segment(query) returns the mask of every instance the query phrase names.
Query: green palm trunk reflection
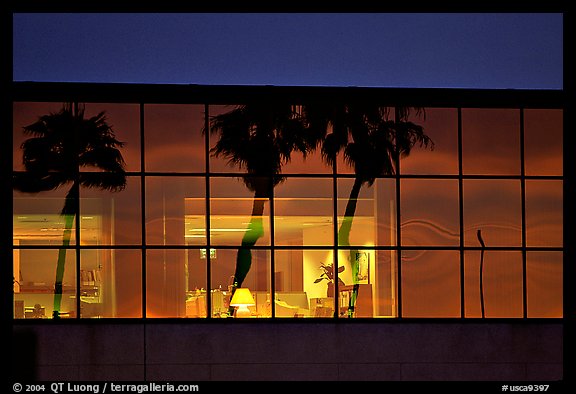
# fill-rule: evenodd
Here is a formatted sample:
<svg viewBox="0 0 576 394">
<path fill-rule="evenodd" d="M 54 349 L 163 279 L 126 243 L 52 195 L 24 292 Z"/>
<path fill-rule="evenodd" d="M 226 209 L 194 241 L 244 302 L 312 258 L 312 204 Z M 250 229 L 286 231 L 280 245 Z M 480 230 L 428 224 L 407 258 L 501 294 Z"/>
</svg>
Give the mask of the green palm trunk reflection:
<svg viewBox="0 0 576 394">
<path fill-rule="evenodd" d="M 251 249 L 264 234 L 263 223 L 263 215 L 265 199 L 261 197 L 255 196 L 253 203 L 251 219 L 247 229 L 242 239 L 240 248 L 238 250 L 236 260 L 236 265 L 230 298 L 231 299 L 236 289 L 241 287 L 246 277 L 250 270 L 252 262 L 252 256 Z M 232 316 L 234 312 L 234 307 L 229 307 L 229 315 Z"/>
<path fill-rule="evenodd" d="M 73 223 L 76 215 L 74 214 L 64 214 L 65 224 L 63 235 L 63 244 L 59 251 L 57 263 L 55 284 L 54 293 L 54 297 L 53 318 L 59 318 L 60 312 L 63 289 L 63 280 L 66 260 L 67 248 L 70 244 Z"/>
<path fill-rule="evenodd" d="M 338 233 L 338 242 L 339 246 L 350 247 L 350 234 L 356 209 L 358 196 L 363 182 L 360 178 L 356 178 L 347 203 L 344 217 Z M 359 285 L 358 280 L 359 266 L 358 251 L 352 248 L 349 252 L 349 257 L 348 259 L 351 267 L 353 286 L 353 291 L 349 301 L 348 312 L 348 317 L 353 317 L 354 313 L 356 300 L 358 296 Z"/>
<path fill-rule="evenodd" d="M 75 181 L 66 196 L 64 206 L 60 214 L 64 217 L 64 226 L 62 246 L 59 250 L 56 271 L 54 290 L 54 297 L 53 318 L 57 319 L 60 318 L 60 312 L 63 293 L 63 280 L 65 272 L 67 250 L 69 245 L 70 245 L 74 221 L 76 219 L 78 206 L 77 202 L 79 198 L 79 184 Z"/>
</svg>

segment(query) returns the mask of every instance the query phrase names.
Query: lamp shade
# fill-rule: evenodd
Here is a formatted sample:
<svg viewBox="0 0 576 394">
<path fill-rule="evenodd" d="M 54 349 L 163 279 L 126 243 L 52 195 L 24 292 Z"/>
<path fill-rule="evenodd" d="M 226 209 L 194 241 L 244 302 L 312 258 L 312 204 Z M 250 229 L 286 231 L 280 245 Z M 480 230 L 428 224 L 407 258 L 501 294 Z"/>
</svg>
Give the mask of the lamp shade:
<svg viewBox="0 0 576 394">
<path fill-rule="evenodd" d="M 230 303 L 231 306 L 242 306 L 255 305 L 255 302 L 248 288 L 237 288 L 234 293 Z"/>
</svg>

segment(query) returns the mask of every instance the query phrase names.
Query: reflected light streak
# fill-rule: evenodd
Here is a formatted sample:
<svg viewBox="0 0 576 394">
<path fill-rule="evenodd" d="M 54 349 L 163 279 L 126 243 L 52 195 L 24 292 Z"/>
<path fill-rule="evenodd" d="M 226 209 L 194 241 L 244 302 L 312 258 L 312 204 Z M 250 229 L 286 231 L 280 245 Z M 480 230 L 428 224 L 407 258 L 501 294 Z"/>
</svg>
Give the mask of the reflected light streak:
<svg viewBox="0 0 576 394">
<path fill-rule="evenodd" d="M 249 228 L 248 229 L 242 228 L 212 228 L 211 227 L 210 232 L 240 232 L 253 231 L 253 229 Z M 195 228 L 194 229 L 190 229 L 187 231 L 192 232 L 205 232 L 206 230 L 207 229 Z"/>
<path fill-rule="evenodd" d="M 444 234 L 452 238 L 458 238 L 460 234 L 451 231 L 445 227 L 435 222 L 427 220 L 419 219 L 414 219 L 403 222 L 401 226 L 402 228 L 407 227 L 412 225 L 421 226 L 432 229 L 436 233 L 440 234 Z"/>
</svg>

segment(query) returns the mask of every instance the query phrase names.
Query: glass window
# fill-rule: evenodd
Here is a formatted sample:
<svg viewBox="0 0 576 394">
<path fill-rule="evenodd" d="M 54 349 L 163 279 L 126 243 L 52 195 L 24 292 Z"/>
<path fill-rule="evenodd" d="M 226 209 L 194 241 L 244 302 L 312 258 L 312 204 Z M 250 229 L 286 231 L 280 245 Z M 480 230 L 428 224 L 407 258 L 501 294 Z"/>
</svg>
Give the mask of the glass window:
<svg viewBox="0 0 576 394">
<path fill-rule="evenodd" d="M 149 245 L 201 245 L 207 243 L 206 234 L 206 219 L 205 215 L 206 207 L 205 193 L 206 181 L 205 177 L 155 177 L 149 176 L 146 180 L 146 240 Z"/>
<path fill-rule="evenodd" d="M 342 179 L 338 180 L 338 199 L 337 203 L 338 215 L 338 234 L 340 246 L 371 246 L 378 245 L 382 246 L 395 244 L 395 213 L 395 181 L 391 179 L 376 179 L 372 185 L 365 182 L 361 184 L 350 178 Z"/>
<path fill-rule="evenodd" d="M 490 247 L 499 246 L 521 246 L 521 203 L 520 182 L 513 180 L 464 180 L 463 186 L 464 226 L 464 240 L 466 246 L 481 246 L 478 236 L 478 231 L 481 231 L 481 236 L 486 246 Z"/>
<path fill-rule="evenodd" d="M 527 285 L 527 301 L 528 317 L 545 317 L 558 318 L 563 316 L 563 280 L 562 276 L 563 268 L 563 256 L 562 252 L 550 251 L 530 251 L 526 253 Z"/>
<path fill-rule="evenodd" d="M 275 240 L 276 245 L 297 246 L 325 246 L 334 244 L 332 183 L 332 179 L 312 178 L 289 178 L 275 187 L 274 210 L 274 218 Z"/>
<path fill-rule="evenodd" d="M 338 179 L 338 242 L 340 246 L 348 246 L 352 245 L 363 246 L 371 246 L 375 245 L 377 227 L 376 222 L 376 202 L 374 194 L 376 193 L 375 187 L 371 187 L 366 183 L 352 179 Z M 389 219 L 386 223 L 390 223 Z"/>
<path fill-rule="evenodd" d="M 400 169 L 401 173 L 406 174 L 458 174 L 458 111 L 454 108 L 425 108 L 425 119 L 414 119 L 414 122 L 422 126 L 426 135 L 431 138 L 434 144 L 433 149 L 421 147 L 417 144 L 412 150 L 409 156 L 403 158 L 401 162 Z"/>
<path fill-rule="evenodd" d="M 66 214 L 62 214 L 68 192 L 67 188 L 62 187 L 54 190 L 34 194 L 15 191 L 13 193 L 13 238 L 15 243 L 24 241 L 31 245 L 61 245 L 65 244 L 74 245 L 76 242 L 76 220 L 75 215 Z"/>
<path fill-rule="evenodd" d="M 206 317 L 206 303 L 201 310 L 197 310 L 197 314 L 193 316 L 189 310 L 186 272 L 187 260 L 186 252 L 193 252 L 192 250 L 188 251 L 181 249 L 164 249 L 147 249 L 146 254 L 146 317 Z"/>
<path fill-rule="evenodd" d="M 229 313 L 234 315 L 235 307 L 230 308 L 234 279 L 239 280 L 238 287 L 247 288 L 250 292 L 254 301 L 254 305 L 247 305 L 252 317 L 271 317 L 270 293 L 271 255 L 269 250 L 257 249 L 224 249 L 214 248 L 210 259 L 211 267 L 211 285 L 214 290 L 212 294 L 212 317 L 227 317 Z"/>
<path fill-rule="evenodd" d="M 204 105 L 172 104 L 145 104 L 144 109 L 144 125 L 146 170 L 160 172 L 205 172 L 205 138 L 203 134 L 204 122 Z"/>
<path fill-rule="evenodd" d="M 140 148 L 140 106 L 137 104 L 86 103 L 85 106 L 85 114 L 87 118 L 91 118 L 103 112 L 106 123 L 112 128 L 115 138 L 123 144 L 123 145 L 117 149 L 121 152 L 125 165 L 125 171 L 140 171 Z M 97 168 L 91 167 L 86 167 L 81 169 L 83 171 L 93 171 Z"/>
<path fill-rule="evenodd" d="M 332 268 L 334 264 L 334 254 L 332 250 L 318 250 L 294 249 L 292 250 L 280 250 L 275 252 L 275 311 L 276 317 L 310 317 L 325 318 L 334 316 L 334 288 L 335 278 Z"/>
<path fill-rule="evenodd" d="M 270 245 L 270 235 L 269 198 L 249 189 L 269 189 L 269 179 L 263 178 L 240 177 L 242 178 L 211 178 L 210 183 L 210 239 L 211 245 L 225 245 L 238 246 L 245 242 L 258 246 Z M 202 227 L 192 229 L 191 234 L 200 234 Z"/>
<path fill-rule="evenodd" d="M 80 276 L 80 305 L 81 309 L 80 318 L 100 318 L 141 317 L 142 313 L 141 301 L 142 295 L 141 283 L 142 279 L 142 266 L 140 250 L 122 249 L 81 249 L 80 254 L 81 261 Z"/>
<path fill-rule="evenodd" d="M 463 108 L 462 113 L 462 146 L 463 174 L 505 175 L 520 175 L 520 116 L 518 110 L 508 109 L 483 109 Z"/>
<path fill-rule="evenodd" d="M 563 246 L 563 182 L 552 180 L 526 180 L 526 242 L 528 247 L 535 246 L 540 246 L 559 247 Z"/>
<path fill-rule="evenodd" d="M 482 305 L 484 310 L 484 318 L 523 317 L 522 292 L 522 253 L 518 251 L 475 251 L 465 251 L 465 317 L 482 317 Z M 479 284 L 482 277 L 482 286 Z"/>
<path fill-rule="evenodd" d="M 23 154 L 22 143 L 27 140 L 36 136 L 25 134 L 23 128 L 31 125 L 37 122 L 43 115 L 57 114 L 62 108 L 62 103 L 48 102 L 15 102 L 13 105 L 13 169 L 17 171 L 21 171 L 25 170 L 23 163 Z"/>
<path fill-rule="evenodd" d="M 282 174 L 331 174 L 333 171 L 332 166 L 328 165 L 322 157 L 321 151 L 319 148 L 310 152 L 305 156 L 300 152 L 296 152 L 292 153 L 290 161 L 283 165 L 282 170 Z"/>
<path fill-rule="evenodd" d="M 113 287 L 111 295 L 112 299 L 116 301 L 111 308 L 112 317 L 127 318 L 142 318 L 142 299 L 143 295 L 142 282 L 143 275 L 142 266 L 142 254 L 141 250 L 129 249 L 117 249 L 109 251 L 112 268 L 110 273 L 113 277 L 111 282 Z"/>
<path fill-rule="evenodd" d="M 454 180 L 443 180 L 401 179 L 402 245 L 407 246 L 459 246 L 459 224 L 458 181 Z"/>
<path fill-rule="evenodd" d="M 398 282 L 397 259 L 398 254 L 396 250 L 376 250 L 370 255 L 369 282 L 372 286 L 372 290 L 374 306 L 374 317 L 397 317 L 398 299 L 397 295 L 398 291 L 397 286 Z"/>
<path fill-rule="evenodd" d="M 403 250 L 402 255 L 402 317 L 460 317 L 460 255 L 458 251 L 426 250 Z"/>
<path fill-rule="evenodd" d="M 563 111 L 558 109 L 526 109 L 524 112 L 524 131 L 525 153 L 525 171 L 526 175 L 562 175 L 563 158 Z"/>
<path fill-rule="evenodd" d="M 240 168 L 240 166 L 232 161 L 232 157 L 227 156 L 223 154 L 215 154 L 216 145 L 221 140 L 225 141 L 219 129 L 212 129 L 212 123 L 215 117 L 228 113 L 238 108 L 238 105 L 211 105 L 209 108 L 209 115 L 211 123 L 210 136 L 209 134 L 210 146 L 209 169 L 211 173 L 235 173 L 246 172 L 246 168 Z M 236 145 L 232 144 L 232 148 Z M 242 153 L 238 152 L 238 156 Z"/>
<path fill-rule="evenodd" d="M 80 206 L 81 226 L 80 233 L 82 242 L 89 245 L 141 245 L 141 224 L 140 177 L 128 176 L 126 180 L 126 187 L 121 191 L 115 192 L 94 188 L 81 188 L 80 193 L 81 197 Z M 96 174 L 104 184 L 110 175 L 105 173 Z"/>
<path fill-rule="evenodd" d="M 208 258 L 212 260 L 219 258 L 215 249 L 210 249 L 209 256 L 206 248 L 196 249 L 184 249 L 184 264 L 186 300 L 186 317 L 201 317 L 206 316 L 207 304 L 206 296 L 207 292 L 207 279 Z M 212 298 L 213 312 L 216 308 L 214 303 L 218 301 L 219 297 L 226 288 L 217 287 L 212 289 Z M 213 314 L 213 317 L 219 317 L 219 315 Z"/>
<path fill-rule="evenodd" d="M 14 317 L 18 319 L 23 318 L 53 318 L 55 310 L 61 318 L 76 318 L 76 253 L 74 249 L 63 248 L 59 249 L 23 249 L 14 249 L 13 269 L 14 275 Z M 27 241 L 21 241 L 20 246 L 27 247 Z"/>
<path fill-rule="evenodd" d="M 235 112 L 240 105 L 209 105 L 209 113 L 213 134 L 205 135 L 205 104 L 78 103 L 73 105 L 55 102 L 18 102 L 13 104 L 13 225 L 14 319 L 52 318 L 55 310 L 61 318 L 225 318 L 237 314 L 237 307 L 229 305 L 236 288 L 248 288 L 254 302 L 247 306 L 250 317 L 267 318 L 397 318 L 400 304 L 403 318 L 460 318 L 464 296 L 464 317 L 511 318 L 521 317 L 562 318 L 563 284 L 563 112 L 559 109 L 499 109 L 465 108 L 461 109 L 462 169 L 458 164 L 458 108 L 426 108 L 424 117 L 412 113 L 407 119 L 421 126 L 434 143 L 433 151 L 417 143 L 408 156 L 403 157 L 399 175 L 365 171 L 383 150 L 371 148 L 374 140 L 359 138 L 368 128 L 342 129 L 345 147 L 337 151 L 335 166 L 327 165 L 320 140 L 305 158 L 301 150 L 304 134 L 297 129 L 279 130 L 302 115 L 303 106 L 275 104 L 245 107 L 253 111 L 247 119 Z M 24 134 L 24 127 L 63 116 L 61 110 L 84 111 L 85 121 L 101 114 L 113 131 L 128 174 L 113 173 L 105 155 L 86 159 L 95 165 L 71 169 L 61 153 L 75 148 L 87 132 L 76 135 L 69 126 L 58 129 L 56 148 L 47 153 L 42 135 Z M 395 107 L 376 113 L 369 107 L 349 108 L 347 122 L 363 123 L 374 131 L 381 117 L 395 118 Z M 352 163 L 348 154 L 362 142 L 365 161 Z M 82 181 L 79 200 L 71 192 L 76 172 Z M 521 163 L 520 128 L 523 119 L 525 163 Z M 225 129 L 214 123 L 223 114 L 231 115 Z M 34 165 L 44 171 L 45 178 L 34 176 Z M 397 226 L 401 225 L 401 245 L 397 245 Z M 523 295 L 523 268 L 528 291 Z M 458 200 L 460 181 L 464 200 Z M 113 187 L 125 179 L 125 188 Z M 523 165 L 527 179 L 520 177 Z M 373 183 L 356 180 L 374 178 Z M 401 201 L 396 201 L 398 185 Z M 459 250 L 462 235 L 464 251 Z"/>
<path fill-rule="evenodd" d="M 376 251 L 368 249 L 352 249 L 346 250 L 339 250 L 338 259 L 340 283 L 338 289 L 338 316 L 342 318 L 362 318 L 373 317 L 382 312 L 383 306 L 377 303 L 382 301 L 380 297 L 390 300 L 391 294 L 388 290 L 392 267 L 386 259 L 390 252 L 379 255 L 376 261 Z"/>
</svg>

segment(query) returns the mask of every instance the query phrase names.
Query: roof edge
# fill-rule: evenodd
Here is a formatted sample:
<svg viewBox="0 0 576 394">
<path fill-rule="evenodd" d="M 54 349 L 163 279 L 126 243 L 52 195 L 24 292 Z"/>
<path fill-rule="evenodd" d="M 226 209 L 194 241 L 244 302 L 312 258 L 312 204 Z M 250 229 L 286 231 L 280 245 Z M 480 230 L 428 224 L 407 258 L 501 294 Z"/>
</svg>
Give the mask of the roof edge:
<svg viewBox="0 0 576 394">
<path fill-rule="evenodd" d="M 347 102 L 375 102 L 385 106 L 404 105 L 412 106 L 467 107 L 475 106 L 486 107 L 538 107 L 553 108 L 564 107 L 565 94 L 562 89 L 494 89 L 472 88 L 428 88 L 311 86 L 255 85 L 221 85 L 175 84 L 115 83 L 80 82 L 47 82 L 13 81 L 11 95 L 13 101 L 62 101 L 101 102 L 175 103 L 236 104 L 276 101 L 291 102 L 297 104 L 320 101 Z"/>
</svg>

